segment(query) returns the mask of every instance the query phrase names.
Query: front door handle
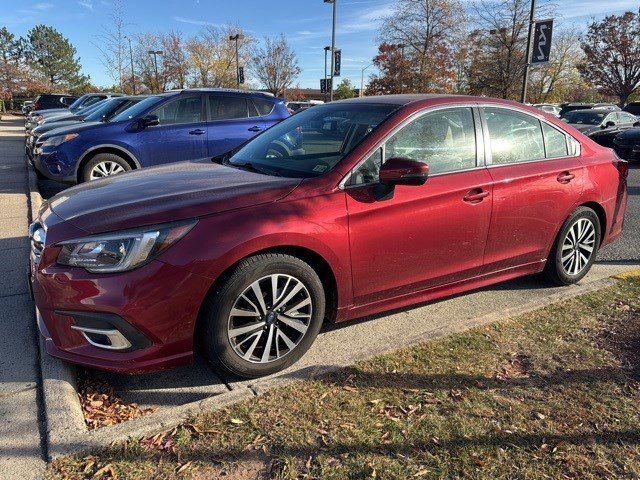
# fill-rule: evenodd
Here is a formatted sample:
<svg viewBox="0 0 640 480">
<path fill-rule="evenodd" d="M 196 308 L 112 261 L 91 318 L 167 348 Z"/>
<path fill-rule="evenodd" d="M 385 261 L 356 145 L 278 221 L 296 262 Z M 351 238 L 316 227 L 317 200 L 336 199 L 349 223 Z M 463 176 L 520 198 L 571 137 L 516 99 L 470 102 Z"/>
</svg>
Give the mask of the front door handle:
<svg viewBox="0 0 640 480">
<path fill-rule="evenodd" d="M 575 174 L 573 174 L 567 171 L 562 173 L 558 175 L 557 180 L 559 183 L 563 184 L 567 184 L 571 182 L 575 177 Z"/>
<path fill-rule="evenodd" d="M 487 191 L 480 188 L 477 189 L 474 189 L 468 192 L 466 196 L 462 198 L 465 202 L 474 204 L 482 202 L 486 198 L 491 194 Z"/>
<path fill-rule="evenodd" d="M 189 132 L 190 135 L 202 135 L 206 133 L 206 131 L 201 129 L 197 129 Z"/>
<path fill-rule="evenodd" d="M 248 129 L 248 131 L 255 132 L 260 132 L 262 130 L 259 126 L 255 125 L 257 126 L 254 126 Z"/>
</svg>

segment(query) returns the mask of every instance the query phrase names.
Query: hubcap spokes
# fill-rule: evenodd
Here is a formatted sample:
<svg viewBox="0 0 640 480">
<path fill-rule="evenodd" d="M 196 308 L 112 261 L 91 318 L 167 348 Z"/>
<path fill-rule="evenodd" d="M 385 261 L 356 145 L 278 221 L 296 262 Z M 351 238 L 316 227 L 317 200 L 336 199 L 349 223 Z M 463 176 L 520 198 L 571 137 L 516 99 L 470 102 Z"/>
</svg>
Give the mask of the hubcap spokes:
<svg viewBox="0 0 640 480">
<path fill-rule="evenodd" d="M 99 163 L 93 167 L 91 171 L 90 178 L 92 180 L 109 176 L 124 172 L 125 170 L 121 165 L 115 162 L 108 161 L 104 161 Z"/>
<path fill-rule="evenodd" d="M 568 231 L 562 246 L 561 259 L 562 266 L 565 272 L 570 275 L 577 275 L 582 272 L 589 262 L 594 252 L 595 247 L 596 233 L 595 226 L 589 219 L 581 218 L 574 223 Z"/>
<path fill-rule="evenodd" d="M 302 282 L 294 277 L 283 274 L 274 274 L 255 281 L 237 298 L 230 313 L 228 323 L 228 338 L 235 352 L 245 360 L 255 363 L 268 363 L 279 359 L 293 351 L 304 337 L 311 321 L 313 307 L 310 294 Z"/>
</svg>

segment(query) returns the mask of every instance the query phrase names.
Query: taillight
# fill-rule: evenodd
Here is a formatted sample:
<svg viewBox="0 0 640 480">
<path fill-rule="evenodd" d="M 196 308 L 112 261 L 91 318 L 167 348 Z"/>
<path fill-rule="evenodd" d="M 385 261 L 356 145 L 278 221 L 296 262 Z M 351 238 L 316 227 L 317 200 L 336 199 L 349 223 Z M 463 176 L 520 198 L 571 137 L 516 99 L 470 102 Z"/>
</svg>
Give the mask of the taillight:
<svg viewBox="0 0 640 480">
<path fill-rule="evenodd" d="M 35 102 L 32 107 L 32 110 L 38 110 L 40 109 L 40 105 L 41 105 L 39 101 L 37 102 Z"/>
</svg>

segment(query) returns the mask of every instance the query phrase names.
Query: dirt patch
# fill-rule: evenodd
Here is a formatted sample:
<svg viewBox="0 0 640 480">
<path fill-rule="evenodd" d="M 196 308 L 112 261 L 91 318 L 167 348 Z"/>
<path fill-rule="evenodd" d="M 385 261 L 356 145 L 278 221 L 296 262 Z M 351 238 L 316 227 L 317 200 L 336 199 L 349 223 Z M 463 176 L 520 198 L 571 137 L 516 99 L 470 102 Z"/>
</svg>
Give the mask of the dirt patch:
<svg viewBox="0 0 640 480">
<path fill-rule="evenodd" d="M 613 307 L 615 310 L 606 321 L 606 326 L 599 334 L 597 341 L 599 347 L 607 350 L 613 354 L 620 363 L 625 372 L 636 380 L 640 381 L 640 308 L 634 307 L 623 301 L 617 301 Z"/>
<path fill-rule="evenodd" d="M 122 398 L 117 395 L 113 387 L 103 380 L 101 380 L 99 374 L 88 372 L 80 369 L 78 376 L 78 393 L 87 427 L 91 430 L 119 423 L 143 416 L 157 410 L 157 407 L 146 408 L 142 408 L 137 404 L 124 402 Z"/>
</svg>

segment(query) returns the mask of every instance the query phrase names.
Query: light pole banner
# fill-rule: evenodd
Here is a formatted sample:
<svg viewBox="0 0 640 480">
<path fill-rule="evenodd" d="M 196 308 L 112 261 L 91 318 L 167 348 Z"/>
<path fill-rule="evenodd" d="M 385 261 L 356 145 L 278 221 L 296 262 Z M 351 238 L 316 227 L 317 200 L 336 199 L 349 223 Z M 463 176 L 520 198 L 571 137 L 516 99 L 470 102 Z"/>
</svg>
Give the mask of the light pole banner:
<svg viewBox="0 0 640 480">
<path fill-rule="evenodd" d="M 535 29 L 533 47 L 531 60 L 531 64 L 541 64 L 549 62 L 552 42 L 553 22 L 552 18 L 547 20 L 537 21 L 535 24 Z"/>
</svg>

